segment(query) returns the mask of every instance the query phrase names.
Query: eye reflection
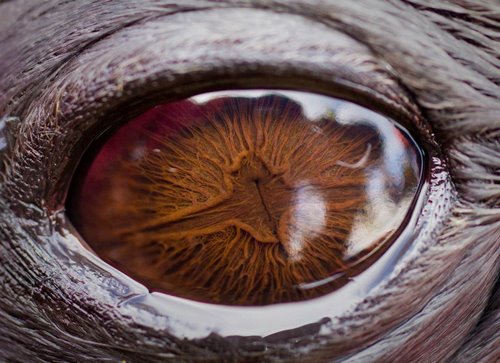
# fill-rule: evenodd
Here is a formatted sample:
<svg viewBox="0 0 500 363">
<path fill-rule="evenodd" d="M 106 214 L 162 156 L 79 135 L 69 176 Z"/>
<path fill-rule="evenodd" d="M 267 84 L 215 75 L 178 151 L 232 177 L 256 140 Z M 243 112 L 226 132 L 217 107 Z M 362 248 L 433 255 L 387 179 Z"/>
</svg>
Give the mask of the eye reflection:
<svg viewBox="0 0 500 363">
<path fill-rule="evenodd" d="M 150 289 L 199 301 L 230 305 L 262 305 L 311 299 L 335 291 L 372 264 L 393 242 L 410 211 L 419 186 L 422 164 L 420 151 L 406 131 L 389 119 L 349 102 L 315 94 L 291 91 L 254 91 L 212 92 L 157 106 L 129 122 L 112 134 L 98 151 L 89 153 L 87 167 L 82 166 L 75 180 L 68 207 L 71 220 L 86 241 L 98 255 L 146 284 Z"/>
</svg>

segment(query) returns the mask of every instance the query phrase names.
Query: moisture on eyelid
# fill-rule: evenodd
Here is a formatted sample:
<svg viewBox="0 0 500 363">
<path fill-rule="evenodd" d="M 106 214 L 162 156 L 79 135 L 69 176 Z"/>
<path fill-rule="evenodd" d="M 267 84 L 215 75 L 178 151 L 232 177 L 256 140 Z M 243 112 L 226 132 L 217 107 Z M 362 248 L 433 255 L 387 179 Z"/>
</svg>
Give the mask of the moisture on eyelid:
<svg viewBox="0 0 500 363">
<path fill-rule="evenodd" d="M 420 151 L 406 132 L 391 120 L 355 104 L 330 97 L 295 91 L 233 90 L 202 94 L 180 101 L 157 106 L 123 126 L 110 137 L 92 160 L 72 200 L 71 217 L 78 230 L 97 253 L 154 290 L 194 300 L 227 305 L 262 305 L 313 299 L 339 289 L 377 260 L 395 239 L 409 212 L 419 186 L 422 164 Z"/>
</svg>

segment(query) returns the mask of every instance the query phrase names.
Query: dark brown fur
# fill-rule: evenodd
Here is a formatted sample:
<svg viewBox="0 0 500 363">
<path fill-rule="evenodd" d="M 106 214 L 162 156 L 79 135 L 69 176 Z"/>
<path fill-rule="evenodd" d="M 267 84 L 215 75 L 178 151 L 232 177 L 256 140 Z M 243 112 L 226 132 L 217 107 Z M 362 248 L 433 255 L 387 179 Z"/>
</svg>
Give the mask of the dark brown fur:
<svg viewBox="0 0 500 363">
<path fill-rule="evenodd" d="M 2 162 L 0 197 L 0 360 L 5 361 L 234 361 L 473 362 L 494 362 L 500 360 L 500 312 L 498 292 L 494 293 L 500 264 L 500 66 L 500 6 L 493 0 L 251 1 L 87 1 L 5 1 L 0 4 L 0 117 L 9 118 L 9 127 L 0 131 L 10 135 L 9 147 L 0 151 Z M 326 91 L 336 85 L 341 96 L 375 107 L 412 122 L 419 137 L 440 149 L 445 161 L 434 160 L 430 192 L 415 231 L 415 248 L 386 280 L 348 313 L 268 336 L 225 336 L 216 332 L 201 338 L 182 338 L 169 329 L 169 320 L 152 308 L 132 304 L 134 298 L 146 292 L 84 252 L 64 216 L 64 202 L 69 178 L 82 152 L 93 137 L 108 127 L 111 114 L 115 123 L 167 95 L 171 97 L 216 86 L 264 86 L 268 85 Z M 310 41 L 304 31 L 294 35 L 294 29 L 310 29 Z"/>
</svg>

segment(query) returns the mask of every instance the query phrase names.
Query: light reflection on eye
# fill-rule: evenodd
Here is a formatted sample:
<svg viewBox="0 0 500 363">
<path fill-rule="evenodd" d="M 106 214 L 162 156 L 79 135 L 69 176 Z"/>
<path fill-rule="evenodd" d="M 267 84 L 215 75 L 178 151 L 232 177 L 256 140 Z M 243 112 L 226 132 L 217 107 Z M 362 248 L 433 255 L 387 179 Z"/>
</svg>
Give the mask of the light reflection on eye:
<svg viewBox="0 0 500 363">
<path fill-rule="evenodd" d="M 212 92 L 157 106 L 129 122 L 110 135 L 97 150 L 91 150 L 75 179 L 68 207 L 71 220 L 90 246 L 102 257 L 145 284 L 152 290 L 198 301 L 228 305 L 263 305 L 312 299 L 335 291 L 373 264 L 397 237 L 409 214 L 421 182 L 422 154 L 407 132 L 391 120 L 350 102 L 305 92 L 252 90 Z"/>
</svg>

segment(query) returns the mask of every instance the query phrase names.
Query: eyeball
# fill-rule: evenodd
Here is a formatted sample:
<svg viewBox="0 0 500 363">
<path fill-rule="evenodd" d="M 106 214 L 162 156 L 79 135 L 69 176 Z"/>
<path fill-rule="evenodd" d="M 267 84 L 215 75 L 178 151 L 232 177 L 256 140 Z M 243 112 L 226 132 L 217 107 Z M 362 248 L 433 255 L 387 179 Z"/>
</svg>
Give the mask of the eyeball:
<svg viewBox="0 0 500 363">
<path fill-rule="evenodd" d="M 347 101 L 313 93 L 281 90 L 229 90 L 201 94 L 156 106 L 112 131 L 89 149 L 76 174 L 69 197 L 68 214 L 73 224 L 90 247 L 102 258 L 155 291 L 203 302 L 227 305 L 264 305 L 308 300 L 332 293 L 346 284 L 376 261 L 398 237 L 411 211 L 422 181 L 423 153 L 408 132 L 394 120 Z"/>
</svg>

